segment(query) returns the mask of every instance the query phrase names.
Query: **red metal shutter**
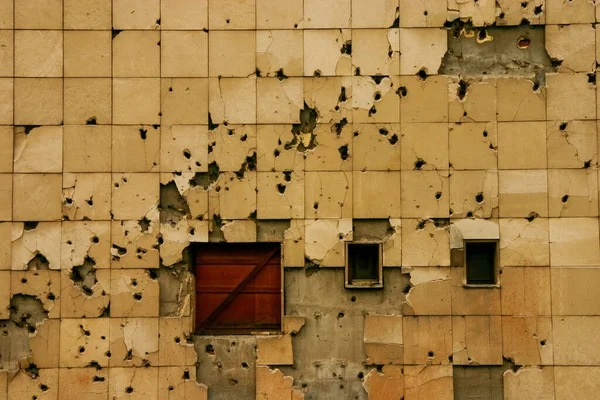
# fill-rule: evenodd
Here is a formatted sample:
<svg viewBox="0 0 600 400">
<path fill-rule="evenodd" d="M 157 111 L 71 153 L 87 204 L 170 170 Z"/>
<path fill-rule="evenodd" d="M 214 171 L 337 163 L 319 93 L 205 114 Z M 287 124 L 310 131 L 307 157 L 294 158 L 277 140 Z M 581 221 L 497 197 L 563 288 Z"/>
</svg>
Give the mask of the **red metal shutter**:
<svg viewBox="0 0 600 400">
<path fill-rule="evenodd" d="M 241 244 L 221 243 L 200 244 L 196 249 L 196 327 L 198 333 L 215 334 L 241 334 L 269 330 L 279 331 L 281 327 L 282 304 L 280 252 L 280 243 L 245 243 Z"/>
</svg>

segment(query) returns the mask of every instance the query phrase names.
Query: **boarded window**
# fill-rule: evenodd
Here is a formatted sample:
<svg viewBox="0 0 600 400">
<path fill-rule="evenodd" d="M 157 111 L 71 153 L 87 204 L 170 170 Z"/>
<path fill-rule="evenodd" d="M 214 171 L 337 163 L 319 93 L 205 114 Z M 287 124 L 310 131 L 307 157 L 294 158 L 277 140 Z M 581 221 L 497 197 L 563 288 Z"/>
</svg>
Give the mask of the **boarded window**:
<svg viewBox="0 0 600 400">
<path fill-rule="evenodd" d="M 481 285 L 482 284 L 496 284 L 496 255 L 497 241 L 467 241 L 465 244 L 466 280 L 467 284 Z"/>
<path fill-rule="evenodd" d="M 383 286 L 381 265 L 382 265 L 381 245 L 378 243 L 347 243 L 346 252 L 346 287 L 367 288 L 379 288 Z"/>
<path fill-rule="evenodd" d="M 198 334 L 249 334 L 255 332 L 280 331 L 282 311 L 282 277 L 280 259 L 280 243 L 245 243 L 241 244 L 219 243 L 207 243 L 196 247 L 196 329 Z"/>
</svg>

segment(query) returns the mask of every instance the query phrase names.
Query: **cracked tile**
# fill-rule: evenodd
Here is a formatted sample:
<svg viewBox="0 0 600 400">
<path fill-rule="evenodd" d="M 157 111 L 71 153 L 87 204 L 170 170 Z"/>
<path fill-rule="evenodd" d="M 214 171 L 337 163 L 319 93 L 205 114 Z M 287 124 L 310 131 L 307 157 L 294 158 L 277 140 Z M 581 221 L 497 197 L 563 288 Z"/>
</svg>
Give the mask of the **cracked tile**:
<svg viewBox="0 0 600 400">
<path fill-rule="evenodd" d="M 497 134 L 497 127 L 496 123 L 467 123 L 463 124 L 449 124 L 449 165 L 456 170 L 467 170 L 471 169 L 484 170 L 492 170 L 497 169 L 498 165 L 497 145 L 498 141 Z"/>
<path fill-rule="evenodd" d="M 502 365 L 503 361 L 502 355 L 502 322 L 500 316 L 452 316 L 453 356 L 453 365 Z"/>
<path fill-rule="evenodd" d="M 206 126 L 196 125 L 172 125 L 162 127 L 160 149 L 161 147 L 160 168 L 161 172 L 208 172 L 208 132 Z"/>
<path fill-rule="evenodd" d="M 107 367 L 109 363 L 109 318 L 97 318 L 95 319 L 61 319 L 60 349 L 60 367 L 81 367 L 94 366 Z"/>
<path fill-rule="evenodd" d="M 64 132 L 63 137 L 63 147 L 64 161 L 63 172 L 111 172 L 111 135 L 112 127 L 108 126 L 86 126 L 67 126 L 63 127 Z"/>
<path fill-rule="evenodd" d="M 208 390 L 207 386 L 197 382 L 195 368 L 175 367 L 159 367 L 158 397 L 160 400 L 164 399 L 173 400 L 208 400 Z"/>
<path fill-rule="evenodd" d="M 307 219 L 305 222 L 305 258 L 323 267 L 340 267 L 345 265 L 345 242 L 353 239 L 352 220 L 348 219 L 325 219 L 317 220 Z"/>
<path fill-rule="evenodd" d="M 389 365 L 384 365 L 380 372 L 376 369 L 372 369 L 364 378 L 363 387 L 368 394 L 368 398 L 374 400 L 383 400 L 393 398 L 404 398 L 404 381 L 403 368 L 399 366 Z"/>
<path fill-rule="evenodd" d="M 137 400 L 158 400 L 158 391 L 159 371 L 158 367 L 116 368 L 109 368 L 109 389 L 108 394 L 109 398 L 116 400 L 126 399 Z"/>
<path fill-rule="evenodd" d="M 265 30 L 256 32 L 256 38 L 257 42 L 256 47 L 256 63 L 257 71 L 261 71 L 259 76 L 271 77 L 282 76 L 304 76 L 303 54 L 304 50 L 304 35 L 303 31 L 283 30 Z"/>
<path fill-rule="evenodd" d="M 353 183 L 353 218 L 399 218 L 401 214 L 400 204 L 401 200 L 400 181 L 400 171 L 394 171 L 388 172 L 378 171 L 358 172 L 354 170 L 352 179 Z"/>
<path fill-rule="evenodd" d="M 257 169 L 262 172 L 275 171 L 304 171 L 304 157 L 305 153 L 299 150 L 299 145 L 304 145 L 300 135 L 293 134 L 293 125 L 257 125 Z"/>
<path fill-rule="evenodd" d="M 175 125 L 208 124 L 209 102 L 209 79 L 205 78 L 164 78 L 160 80 L 160 91 L 161 95 L 160 106 L 160 123 L 163 125 Z M 158 124 L 158 121 L 151 123 Z"/>
<path fill-rule="evenodd" d="M 64 217 L 69 220 L 109 220 L 111 217 L 111 175 L 100 173 L 76 173 L 70 174 L 68 173 L 63 175 L 63 192 L 62 196 L 63 200 L 62 208 Z"/>
<path fill-rule="evenodd" d="M 498 132 L 498 168 L 515 170 L 520 169 L 541 169 L 546 168 L 547 164 L 546 137 L 546 124 L 543 122 L 501 122 L 497 124 Z"/>
<path fill-rule="evenodd" d="M 497 78 L 497 121 L 540 121 L 546 119 L 546 110 L 547 88 L 536 83 L 531 80 L 522 78 Z"/>
<path fill-rule="evenodd" d="M 401 126 L 400 144 L 401 142 L 401 168 L 404 170 L 441 170 L 448 169 L 449 162 L 448 147 L 448 124 L 438 123 L 404 123 Z M 431 146 L 431 143 L 436 143 L 436 146 Z"/>
<path fill-rule="evenodd" d="M 158 220 L 143 220 L 137 221 L 111 221 L 111 268 L 158 268 L 159 264 L 158 239 L 159 229 Z"/>
<path fill-rule="evenodd" d="M 349 172 L 305 172 L 305 217 L 316 218 L 352 218 L 352 174 Z"/>
<path fill-rule="evenodd" d="M 84 397 L 90 400 L 104 400 L 108 391 L 108 370 L 97 370 L 93 368 L 61 368 L 59 371 L 59 392 L 62 400 L 76 400 Z"/>
<path fill-rule="evenodd" d="M 544 217 L 548 215 L 548 197 L 547 174 L 547 170 L 501 170 L 498 172 L 499 180 L 499 213 L 501 218 L 508 217 L 522 217 L 535 218 L 535 215 Z"/>
<path fill-rule="evenodd" d="M 510 370 L 506 371 L 503 376 L 504 395 L 507 400 L 511 400 L 526 397 L 533 396 L 542 399 L 547 399 L 554 398 L 555 388 L 553 371 L 553 367 L 548 367 L 542 368 L 533 366 L 522 368 L 515 372 Z"/>
<path fill-rule="evenodd" d="M 243 78 L 209 78 L 209 111 L 212 124 L 254 124 L 257 120 L 257 109 L 256 105 L 257 93 L 257 78 L 254 76 Z"/>
<path fill-rule="evenodd" d="M 402 216 L 412 218 L 449 218 L 450 193 L 448 171 L 402 171 L 401 182 L 402 196 L 401 195 L 402 212 Z"/>
<path fill-rule="evenodd" d="M 13 270 L 41 270 L 46 269 L 57 270 L 61 269 L 61 222 L 21 223 L 15 222 L 12 225 L 11 249 L 12 259 L 11 265 Z"/>
<path fill-rule="evenodd" d="M 303 172 L 296 172 L 292 171 L 283 173 L 275 172 L 261 172 L 257 173 L 257 199 L 256 208 L 259 219 L 280 219 L 303 218 L 305 208 L 304 204 L 305 200 L 305 177 Z"/>
<path fill-rule="evenodd" d="M 290 222 L 290 228 L 286 230 L 284 234 L 283 253 L 283 265 L 286 267 L 304 267 L 305 263 L 304 253 L 305 245 L 305 223 L 303 219 L 292 219 Z"/>
<path fill-rule="evenodd" d="M 401 118 L 402 122 L 448 122 L 448 78 L 444 76 L 431 76 L 424 80 L 417 76 L 401 76 L 399 84 L 399 94 L 402 98 L 401 103 Z"/>
<path fill-rule="evenodd" d="M 450 187 L 450 203 L 451 217 L 454 218 L 476 217 L 481 218 L 497 218 L 498 214 L 498 171 L 490 170 L 488 171 L 457 171 L 453 172 L 449 179 Z"/>
<path fill-rule="evenodd" d="M 549 217 L 577 217 L 598 216 L 598 173 L 596 170 L 584 169 L 550 169 L 548 175 Z"/>
<path fill-rule="evenodd" d="M 109 364 L 111 368 L 118 367 L 123 367 L 142 366 L 147 367 L 152 365 L 157 366 L 159 357 L 159 322 L 157 318 L 110 318 L 110 357 Z"/>
<path fill-rule="evenodd" d="M 116 173 L 112 175 L 113 188 L 112 191 L 112 210 L 113 218 L 119 220 L 140 220 L 156 212 L 159 202 L 159 174 L 130 173 Z"/>
<path fill-rule="evenodd" d="M 239 219 L 245 219 L 257 210 L 257 172 L 246 172 L 242 179 L 238 178 L 235 173 L 225 172 L 220 174 L 217 181 L 211 187 L 209 194 L 209 217 L 212 219 L 214 215 L 220 216 L 220 218 L 228 220 Z"/>
<path fill-rule="evenodd" d="M 447 52 L 448 36 L 446 29 L 438 28 L 421 28 L 417 29 L 407 28 L 400 28 L 399 33 L 400 39 L 399 44 L 399 48 L 401 56 L 400 61 L 400 75 L 413 75 L 423 71 L 429 75 L 436 75 L 441 66 L 444 56 Z"/>
<path fill-rule="evenodd" d="M 450 79 L 448 84 L 449 106 L 449 118 L 450 122 L 495 122 L 497 118 L 497 79 L 493 78 L 465 79 Z"/>
<path fill-rule="evenodd" d="M 548 120 L 587 120 L 596 118 L 595 96 L 596 88 L 593 84 L 589 83 L 589 77 L 584 73 L 554 73 L 546 75 L 547 93 L 547 116 Z"/>
<path fill-rule="evenodd" d="M 220 172 L 235 172 L 242 173 L 246 170 L 255 171 L 257 162 L 256 158 L 257 146 L 257 127 L 253 125 L 218 125 L 220 126 L 212 130 L 208 131 L 208 140 L 210 151 L 208 154 L 208 163 L 217 163 Z"/>
<path fill-rule="evenodd" d="M 352 64 L 355 75 L 398 75 L 400 72 L 400 56 L 401 52 L 400 29 L 356 29 L 352 31 Z"/>
<path fill-rule="evenodd" d="M 547 121 L 547 128 L 548 168 L 583 168 L 588 164 L 591 166 L 596 166 L 598 162 L 597 127 L 596 123 L 592 121 L 570 121 L 566 122 L 552 121 Z"/>
<path fill-rule="evenodd" d="M 409 267 L 405 269 L 410 269 L 410 280 L 409 287 L 403 291 L 406 293 L 402 314 L 406 315 L 447 315 L 451 314 L 451 285 L 450 268 L 430 267 L 425 267 L 411 268 Z"/>
<path fill-rule="evenodd" d="M 384 364 L 390 364 L 403 365 L 403 317 L 399 315 L 365 315 L 364 336 L 364 344 L 367 357 L 366 364 L 369 365 L 375 364 L 379 365 Z"/>
<path fill-rule="evenodd" d="M 194 366 L 197 360 L 197 356 L 195 351 L 193 342 L 191 342 L 192 328 L 190 318 L 159 318 L 159 364 L 162 366 L 176 366 L 181 365 Z"/>
<path fill-rule="evenodd" d="M 159 126 L 139 125 L 141 126 L 116 126 L 112 127 L 112 172 L 158 172 L 159 168 L 160 156 L 161 130 Z"/>
<path fill-rule="evenodd" d="M 450 266 L 450 238 L 448 226 L 444 221 L 408 219 L 403 219 L 402 240 L 402 265 L 418 267 L 421 266 Z"/>
<path fill-rule="evenodd" d="M 503 218 L 499 220 L 500 231 L 499 254 L 500 265 L 504 267 L 521 266 L 548 266 L 550 262 L 549 257 L 549 234 L 548 219 L 544 218 L 535 218 L 530 220 L 523 218 Z"/>
<path fill-rule="evenodd" d="M 31 129 L 28 127 L 15 127 L 14 146 L 14 173 L 20 173 L 24 172 L 29 173 L 52 173 L 61 172 L 62 168 L 62 157 L 63 127 L 59 126 L 45 126 Z"/>
<path fill-rule="evenodd" d="M 368 170 L 377 171 L 400 170 L 401 166 L 401 144 L 399 140 L 401 129 L 400 124 L 357 124 L 352 127 L 354 131 L 352 144 L 353 152 L 352 161 L 353 170 L 358 171 L 364 171 Z M 377 157 L 372 156 L 377 153 Z"/>
<path fill-rule="evenodd" d="M 429 365 L 427 366 L 404 366 L 404 376 L 405 400 L 416 400 L 434 398 L 438 400 L 453 400 L 453 370 L 451 365 Z"/>
<path fill-rule="evenodd" d="M 386 77 L 382 76 L 352 76 L 352 95 L 353 121 L 356 123 L 396 123 L 400 122 L 400 97 L 402 92 L 401 79 L 397 76 Z"/>
<path fill-rule="evenodd" d="M 412 364 L 445 365 L 449 364 L 449 357 L 452 353 L 452 320 L 450 316 L 403 316 L 404 340 L 404 364 Z"/>
<path fill-rule="evenodd" d="M 159 314 L 159 287 L 157 277 L 157 272 L 154 270 L 136 270 L 128 269 L 126 270 L 115 270 L 111 271 L 111 317 L 157 317 Z"/>
<path fill-rule="evenodd" d="M 301 78 L 291 78 L 280 80 L 277 78 L 257 78 L 257 107 L 256 111 L 257 121 L 260 124 L 295 124 L 300 123 L 300 112 L 304 109 L 303 100 L 303 86 L 304 80 Z"/>
</svg>

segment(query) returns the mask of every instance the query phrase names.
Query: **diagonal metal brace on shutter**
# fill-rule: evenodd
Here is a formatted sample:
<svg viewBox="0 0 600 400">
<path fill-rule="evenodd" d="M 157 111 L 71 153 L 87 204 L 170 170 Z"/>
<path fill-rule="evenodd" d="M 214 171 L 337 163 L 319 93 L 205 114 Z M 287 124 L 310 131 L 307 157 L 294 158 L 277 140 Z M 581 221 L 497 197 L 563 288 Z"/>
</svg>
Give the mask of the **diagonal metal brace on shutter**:
<svg viewBox="0 0 600 400">
<path fill-rule="evenodd" d="M 237 295 L 241 292 L 250 281 L 255 278 L 262 269 L 266 266 L 273 256 L 279 252 L 280 248 L 275 248 L 267 253 L 267 256 L 258 263 L 252 270 L 224 300 L 214 310 L 204 321 L 200 326 L 197 331 L 198 334 L 202 334 L 216 319 L 233 301 Z"/>
</svg>

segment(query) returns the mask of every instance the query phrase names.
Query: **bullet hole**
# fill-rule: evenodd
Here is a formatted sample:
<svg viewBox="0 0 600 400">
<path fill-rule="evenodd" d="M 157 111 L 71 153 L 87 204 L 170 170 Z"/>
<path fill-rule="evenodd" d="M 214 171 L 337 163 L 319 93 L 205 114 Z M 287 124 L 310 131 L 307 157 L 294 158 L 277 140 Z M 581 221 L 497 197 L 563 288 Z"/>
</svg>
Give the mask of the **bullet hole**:
<svg viewBox="0 0 600 400">
<path fill-rule="evenodd" d="M 425 220 L 421 220 L 417 223 L 416 230 L 423 230 L 425 228 L 426 224 L 427 221 Z"/>
<path fill-rule="evenodd" d="M 161 19 L 160 18 L 156 20 L 156 24 L 159 25 L 161 24 Z"/>
<path fill-rule="evenodd" d="M 568 199 L 569 199 L 569 195 L 564 195 L 561 200 L 562 200 L 562 203 L 567 203 Z"/>
<path fill-rule="evenodd" d="M 588 79 L 588 83 L 595 85 L 596 83 L 596 74 L 594 73 L 589 73 L 588 75 L 587 73 Z"/>
<path fill-rule="evenodd" d="M 30 270 L 48 270 L 50 266 L 48 260 L 43 254 L 39 253 L 37 255 L 28 262 L 28 266 L 27 269 Z"/>
<path fill-rule="evenodd" d="M 537 213 L 533 212 L 531 212 L 526 218 L 528 222 L 532 222 L 537 218 L 540 216 Z"/>
<path fill-rule="evenodd" d="M 284 179 L 287 182 L 291 182 L 292 178 L 292 172 L 294 171 L 283 171 Z"/>
<path fill-rule="evenodd" d="M 417 158 L 417 160 L 414 165 L 414 169 L 417 170 L 421 170 L 422 167 L 427 164 L 426 161 L 420 158 Z"/>
<path fill-rule="evenodd" d="M 282 81 L 289 78 L 288 77 L 288 76 L 284 74 L 284 72 L 282 68 L 281 68 L 277 71 L 276 72 L 276 76 L 278 80 Z"/>
<path fill-rule="evenodd" d="M 190 378 L 190 374 L 188 370 L 185 370 L 182 378 L 185 380 L 189 380 Z"/>
<path fill-rule="evenodd" d="M 381 95 L 380 92 L 376 92 L 374 95 L 374 99 L 375 101 L 379 101 L 381 99 Z"/>
<path fill-rule="evenodd" d="M 483 131 L 483 137 L 488 137 L 488 132 L 487 131 Z"/>
<path fill-rule="evenodd" d="M 567 129 L 568 123 L 564 122 L 560 124 L 559 128 L 561 131 L 565 131 Z"/>
<path fill-rule="evenodd" d="M 316 211 L 319 207 L 319 204 L 320 203 L 316 202 L 313 204 L 313 207 Z"/>
<path fill-rule="evenodd" d="M 296 24 L 298 23 L 294 24 L 294 28 L 298 28 L 298 24 Z"/>
<path fill-rule="evenodd" d="M 435 197 L 438 201 L 442 196 L 442 192 L 436 192 Z"/>
<path fill-rule="evenodd" d="M 234 386 L 237 385 L 238 381 L 234 379 L 228 379 L 228 382 L 230 386 Z"/>
<path fill-rule="evenodd" d="M 186 149 L 184 149 L 183 152 L 183 154 L 186 159 L 190 159 L 191 158 L 191 154 L 190 150 Z"/>
<path fill-rule="evenodd" d="M 467 212 L 466 216 L 468 217 L 466 218 L 471 218 L 473 217 L 473 213 L 474 212 L 470 211 L 468 212 Z"/>
<path fill-rule="evenodd" d="M 459 86 L 457 90 L 457 94 L 458 98 L 462 101 L 466 97 L 469 85 L 471 85 L 466 81 L 461 79 L 459 82 Z"/>
<path fill-rule="evenodd" d="M 104 382 L 106 378 L 98 376 L 94 376 L 92 380 L 94 381 L 92 382 Z"/>
<path fill-rule="evenodd" d="M 398 94 L 402 98 L 407 96 L 407 88 L 403 86 L 402 86 L 397 89 L 396 94 Z"/>
<path fill-rule="evenodd" d="M 348 145 L 344 145 L 340 147 L 339 146 L 338 150 L 340 154 L 341 159 L 343 160 L 347 160 L 349 156 L 349 154 Z"/>
<path fill-rule="evenodd" d="M 450 355 L 448 357 L 449 362 L 452 363 L 453 361 L 453 357 L 454 356 Z"/>
<path fill-rule="evenodd" d="M 504 19 L 505 17 L 505 13 L 503 12 L 502 11 L 499 15 L 500 20 L 501 19 Z"/>
<path fill-rule="evenodd" d="M 360 76 L 361 74 L 361 72 L 360 67 L 356 67 L 355 70 L 355 76 Z"/>
<path fill-rule="evenodd" d="M 135 390 L 130 386 L 125 389 L 126 393 L 130 394 Z"/>
<path fill-rule="evenodd" d="M 47 299 L 51 301 L 52 301 L 56 300 L 56 296 L 51 292 L 50 291 L 47 295 Z"/>
<path fill-rule="evenodd" d="M 337 318 L 339 319 L 344 317 L 346 315 L 342 312 L 339 312 Z"/>
<path fill-rule="evenodd" d="M 258 68 L 257 67 L 255 73 L 257 77 L 261 77 L 261 70 Z"/>
<path fill-rule="evenodd" d="M 338 102 L 341 103 L 346 102 L 347 100 L 346 92 L 346 88 L 342 86 L 341 88 L 341 92 L 338 98 Z"/>
<path fill-rule="evenodd" d="M 39 386 L 41 391 L 44 392 L 49 390 L 48 386 L 44 384 L 42 384 Z"/>
<path fill-rule="evenodd" d="M 427 16 L 428 15 L 428 11 L 426 9 L 423 13 L 424 16 Z"/>
<path fill-rule="evenodd" d="M 169 92 L 173 92 L 173 88 L 171 87 L 169 87 L 168 90 Z"/>
<path fill-rule="evenodd" d="M 434 355 L 435 355 L 433 351 L 429 351 L 428 353 L 428 357 L 434 357 Z"/>
<path fill-rule="evenodd" d="M 356 130 L 353 134 L 354 137 L 358 137 L 359 136 L 359 132 L 357 131 Z"/>
<path fill-rule="evenodd" d="M 368 114 L 368 116 L 371 117 L 372 115 L 377 113 L 377 111 L 374 105 L 369 109 Z"/>
<path fill-rule="evenodd" d="M 127 249 L 123 247 L 119 246 L 113 243 L 112 248 L 116 250 L 118 255 L 121 256 L 126 254 L 127 253 Z"/>
<path fill-rule="evenodd" d="M 530 46 L 531 42 L 530 38 L 526 36 L 520 36 L 517 42 L 517 47 L 520 49 L 526 49 Z"/>
<path fill-rule="evenodd" d="M 212 120 L 211 114 L 209 111 L 208 116 L 208 130 L 215 130 L 219 126 L 218 124 L 214 124 Z"/>
<path fill-rule="evenodd" d="M 488 36 L 487 31 L 486 29 L 481 29 L 478 31 L 477 38 L 479 42 L 485 42 Z"/>
<path fill-rule="evenodd" d="M 585 161 L 584 164 L 584 168 L 589 169 L 591 166 L 591 160 L 587 161 Z"/>
<path fill-rule="evenodd" d="M 101 370 L 102 368 L 98 362 L 93 360 L 85 366 L 88 367 L 92 367 L 97 369 L 95 370 Z"/>
<path fill-rule="evenodd" d="M 425 70 L 423 69 L 422 69 L 418 71 L 416 75 L 422 80 L 424 81 L 426 80 L 428 76 Z"/>
<path fill-rule="evenodd" d="M 541 340 L 540 343 L 541 346 L 545 346 L 546 342 L 546 340 Z"/>
<path fill-rule="evenodd" d="M 280 153 L 281 152 L 277 149 L 275 149 L 273 155 L 274 153 L 274 157 L 279 157 Z"/>
<path fill-rule="evenodd" d="M 400 18 L 399 7 L 396 7 L 395 15 L 395 19 L 391 27 L 389 28 L 399 28 Z"/>
<path fill-rule="evenodd" d="M 122 31 L 123 30 L 118 30 L 112 29 L 112 39 L 115 39 L 117 35 L 119 35 Z"/>
<path fill-rule="evenodd" d="M 213 345 L 211 344 L 207 344 L 205 348 L 205 352 L 210 355 L 215 355 L 215 350 Z"/>
<path fill-rule="evenodd" d="M 338 123 L 334 123 L 331 128 L 332 133 L 335 132 L 337 136 L 340 136 L 344 127 L 348 124 L 348 122 L 346 118 L 342 118 L 340 122 Z"/>
<path fill-rule="evenodd" d="M 522 8 L 526 8 L 528 4 L 528 2 L 521 2 L 521 6 Z"/>
<path fill-rule="evenodd" d="M 226 23 L 229 24 L 230 23 L 230 19 L 226 19 Z"/>
<path fill-rule="evenodd" d="M 543 10 L 543 6 L 541 5 L 539 5 L 534 8 L 534 14 L 537 15 L 541 14 Z"/>
<path fill-rule="evenodd" d="M 248 369 L 249 367 L 249 366 L 246 362 L 242 362 L 241 367 L 245 369 Z"/>
<path fill-rule="evenodd" d="M 359 372 L 357 376 L 358 379 L 361 380 L 365 377 L 364 376 L 363 372 Z"/>
<path fill-rule="evenodd" d="M 388 137 L 388 140 L 391 145 L 395 145 L 398 141 L 398 136 L 397 134 L 393 134 L 389 139 Z"/>
<path fill-rule="evenodd" d="M 73 201 L 72 198 L 66 198 L 66 200 L 65 200 L 67 204 L 72 204 Z M 114 186 L 118 188 L 118 184 L 114 184 L 116 185 Z"/>
<path fill-rule="evenodd" d="M 93 206 L 94 202 L 93 204 L 93 196 L 91 197 L 90 198 L 85 200 L 85 201 L 89 206 Z"/>
<path fill-rule="evenodd" d="M 135 293 L 133 296 L 133 297 L 136 301 L 140 301 L 142 300 L 142 296 L 141 293 Z"/>
<path fill-rule="evenodd" d="M 284 194 L 286 189 L 286 186 L 285 185 L 280 183 L 281 184 L 277 184 L 277 189 L 280 194 Z"/>
<path fill-rule="evenodd" d="M 352 55 L 352 45 L 351 40 L 347 40 L 342 46 L 340 50 L 342 54 L 351 55 Z"/>
<path fill-rule="evenodd" d="M 79 353 L 84 353 L 85 351 L 85 347 L 81 346 L 80 348 L 79 346 Z"/>
<path fill-rule="evenodd" d="M 92 117 L 90 118 L 86 121 L 86 125 L 97 125 L 97 122 L 96 117 Z"/>
<path fill-rule="evenodd" d="M 482 194 L 481 192 L 477 194 L 475 198 L 477 203 L 482 203 L 484 200 L 483 192 Z"/>
<path fill-rule="evenodd" d="M 530 24 L 530 21 L 528 19 L 524 18 L 520 21 L 520 26 L 526 26 Z"/>
</svg>

